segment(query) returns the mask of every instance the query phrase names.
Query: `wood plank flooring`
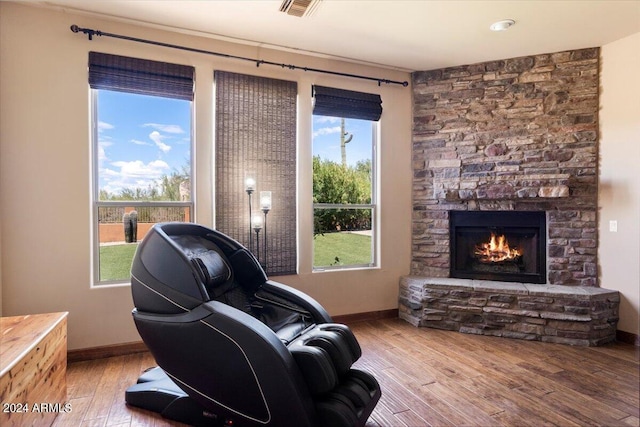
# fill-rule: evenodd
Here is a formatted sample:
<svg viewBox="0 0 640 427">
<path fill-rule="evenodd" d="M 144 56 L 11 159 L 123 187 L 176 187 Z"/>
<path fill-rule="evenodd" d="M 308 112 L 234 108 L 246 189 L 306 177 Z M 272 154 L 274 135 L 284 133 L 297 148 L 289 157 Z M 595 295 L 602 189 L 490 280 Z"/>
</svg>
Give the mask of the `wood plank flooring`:
<svg viewBox="0 0 640 427">
<path fill-rule="evenodd" d="M 355 367 L 370 371 L 382 386 L 382 396 L 366 427 L 440 426 L 640 426 L 640 349 L 628 344 L 616 343 L 590 348 L 471 335 L 425 328 L 416 328 L 397 318 L 350 324 L 362 347 L 363 355 Z M 156 365 L 148 353 L 129 355 L 68 364 L 68 398 L 72 405 L 72 412 L 57 416 L 53 426 L 154 426 L 183 426 L 149 412 L 126 406 L 123 394 L 145 368 Z"/>
</svg>

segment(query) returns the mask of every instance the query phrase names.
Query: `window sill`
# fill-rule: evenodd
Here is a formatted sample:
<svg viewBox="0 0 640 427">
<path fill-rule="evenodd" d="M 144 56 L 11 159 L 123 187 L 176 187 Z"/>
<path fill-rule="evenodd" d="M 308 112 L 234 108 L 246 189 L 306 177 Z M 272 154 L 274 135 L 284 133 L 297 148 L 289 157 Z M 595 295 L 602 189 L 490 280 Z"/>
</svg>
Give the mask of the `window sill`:
<svg viewBox="0 0 640 427">
<path fill-rule="evenodd" d="M 381 268 L 378 266 L 345 266 L 343 267 L 333 267 L 313 268 L 311 273 L 320 273 L 341 272 L 353 271 L 372 270 L 378 270 Z"/>
</svg>

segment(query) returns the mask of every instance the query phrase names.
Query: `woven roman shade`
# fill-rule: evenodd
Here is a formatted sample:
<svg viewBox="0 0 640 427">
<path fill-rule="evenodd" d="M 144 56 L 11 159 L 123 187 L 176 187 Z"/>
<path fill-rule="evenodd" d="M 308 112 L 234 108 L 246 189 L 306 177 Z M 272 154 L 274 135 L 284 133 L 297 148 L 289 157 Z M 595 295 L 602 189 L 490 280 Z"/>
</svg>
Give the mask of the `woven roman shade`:
<svg viewBox="0 0 640 427">
<path fill-rule="evenodd" d="M 160 96 L 193 101 L 195 67 L 108 54 L 96 52 L 89 52 L 89 83 L 91 88 L 127 92 L 145 95 Z"/>
<path fill-rule="evenodd" d="M 267 256 L 264 258 L 264 229 L 259 233 L 260 245 L 259 258 L 269 276 L 289 274 L 295 274 L 297 270 L 296 233 L 296 145 L 297 83 L 293 82 L 220 71 L 215 71 L 215 127 L 216 191 L 215 197 L 216 229 L 236 239 L 246 247 L 250 246 L 249 233 L 253 233 L 251 251 L 257 255 L 256 234 L 249 230 L 249 204 L 244 185 L 246 173 L 251 172 L 256 181 L 256 189 L 252 196 L 253 204 L 252 215 L 261 215 L 259 196 L 261 191 L 271 191 L 273 207 L 267 216 Z"/>
<path fill-rule="evenodd" d="M 314 115 L 319 115 L 376 121 L 380 119 L 382 112 L 382 101 L 380 95 L 314 85 L 312 94 L 314 99 L 313 112 Z"/>
</svg>

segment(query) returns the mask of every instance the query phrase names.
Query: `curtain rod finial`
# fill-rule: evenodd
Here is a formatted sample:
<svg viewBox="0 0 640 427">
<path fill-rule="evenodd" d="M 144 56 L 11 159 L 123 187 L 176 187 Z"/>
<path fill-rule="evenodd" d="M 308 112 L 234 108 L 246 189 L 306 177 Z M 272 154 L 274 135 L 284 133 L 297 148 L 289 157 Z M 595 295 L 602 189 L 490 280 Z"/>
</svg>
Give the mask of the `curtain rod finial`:
<svg viewBox="0 0 640 427">
<path fill-rule="evenodd" d="M 94 35 L 102 36 L 102 32 L 98 30 L 94 30 L 86 28 L 81 28 L 74 24 L 70 26 L 70 30 L 75 33 L 81 32 L 87 35 L 89 40 L 92 40 Z"/>
</svg>

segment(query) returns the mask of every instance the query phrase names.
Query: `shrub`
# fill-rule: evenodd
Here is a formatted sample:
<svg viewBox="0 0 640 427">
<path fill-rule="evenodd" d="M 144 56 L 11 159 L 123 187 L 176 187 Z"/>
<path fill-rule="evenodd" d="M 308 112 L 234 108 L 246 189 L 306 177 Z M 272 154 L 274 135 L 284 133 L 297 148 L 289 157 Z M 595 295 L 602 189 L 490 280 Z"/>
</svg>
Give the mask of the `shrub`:
<svg viewBox="0 0 640 427">
<path fill-rule="evenodd" d="M 345 166 L 329 160 L 323 160 L 318 156 L 313 157 L 313 203 L 340 204 L 371 204 L 371 164 L 369 160 L 358 163 L 354 166 Z M 314 216 L 314 234 L 336 231 L 357 230 L 370 229 L 371 221 L 371 209 L 316 209 Z"/>
</svg>

